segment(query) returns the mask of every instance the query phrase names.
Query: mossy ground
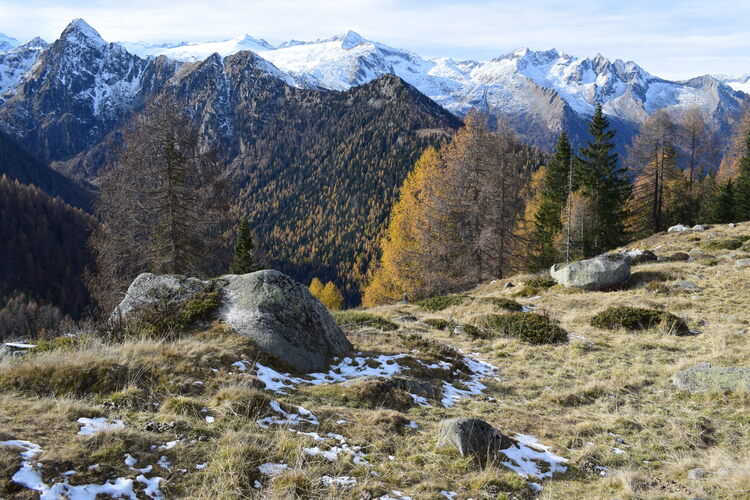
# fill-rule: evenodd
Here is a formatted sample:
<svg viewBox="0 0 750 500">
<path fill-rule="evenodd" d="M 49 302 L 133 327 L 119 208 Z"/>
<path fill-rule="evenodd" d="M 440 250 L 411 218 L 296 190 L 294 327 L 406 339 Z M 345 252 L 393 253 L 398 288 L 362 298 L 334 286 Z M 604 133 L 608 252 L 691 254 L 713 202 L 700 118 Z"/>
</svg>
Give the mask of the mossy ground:
<svg viewBox="0 0 750 500">
<path fill-rule="evenodd" d="M 439 499 L 441 490 L 457 492 L 460 499 L 521 498 L 747 498 L 750 487 L 749 394 L 713 393 L 693 395 L 676 391 L 669 380 L 677 371 L 705 361 L 718 366 L 747 366 L 750 355 L 750 291 L 747 273 L 734 267 L 739 250 L 712 250 L 718 264 L 709 267 L 699 262 L 656 262 L 636 266 L 638 272 L 661 273 L 667 291 L 680 279 L 700 285 L 698 292 L 663 293 L 645 286 L 607 292 L 570 293 L 555 286 L 540 291 L 537 298 L 517 298 L 518 302 L 555 321 L 571 335 L 568 343 L 536 345 L 507 337 L 478 338 L 425 322 L 440 319 L 451 325 L 475 325 L 488 315 L 503 313 L 490 298 L 510 299 L 516 287 L 504 288 L 506 282 L 522 283 L 527 277 L 512 277 L 468 291 L 463 301 L 432 312 L 410 304 L 379 307 L 365 312 L 397 324 L 399 330 L 385 331 L 365 324 L 344 326 L 356 349 L 366 354 L 410 353 L 426 363 L 457 358 L 457 348 L 497 365 L 500 379 L 488 381 L 484 394 L 460 401 L 452 408 L 413 406 L 396 411 L 377 404 L 352 404 L 307 388 L 280 395 L 264 391 L 239 375 L 231 363 L 244 359 L 272 363 L 244 339 L 218 326 L 168 339 L 135 339 L 111 343 L 91 339 L 49 349 L 22 360 L 0 362 L 0 440 L 23 439 L 39 444 L 46 451 L 38 458 L 48 472 L 78 469 L 81 481 L 98 482 L 129 473 L 122 460 L 128 452 L 142 464 L 153 463 L 163 454 L 172 464 L 171 470 L 155 468 L 166 480 L 162 488 L 167 498 L 227 499 L 242 498 L 377 498 L 396 489 L 416 499 Z M 483 468 L 454 452 L 434 449 L 440 419 L 465 416 L 482 418 L 508 434 L 529 433 L 570 461 L 570 471 L 541 482 L 545 489 L 536 496 L 521 477 L 497 464 Z M 320 427 L 304 429 L 343 435 L 351 446 L 362 446 L 372 467 L 357 465 L 348 454 L 335 463 L 302 451 L 316 442 L 277 425 L 264 430 L 255 421 L 269 414 L 269 401 L 278 400 L 288 409 L 301 404 L 320 419 Z M 616 305 L 672 312 L 701 334 L 678 337 L 654 328 L 634 334 L 623 329 L 607 330 L 589 325 L 593 315 Z M 636 245 L 663 255 L 690 251 L 696 244 L 683 234 L 660 234 Z M 95 436 L 77 436 L 78 418 L 99 416 L 125 420 L 127 429 Z M 25 498 L 6 478 L 19 467 L 18 454 L 0 446 L 0 498 Z M 717 226 L 700 235 L 702 240 L 740 238 L 750 233 L 750 223 L 735 227 Z M 356 476 L 358 483 L 351 491 L 321 485 L 321 476 Z M 273 479 L 259 473 L 258 466 L 268 462 L 289 464 L 291 470 Z M 707 472 L 704 479 L 688 479 L 688 471 L 699 466 Z M 155 451 L 151 448 L 180 438 L 172 449 Z M 446 373 L 422 372 L 419 377 L 440 379 Z M 253 487 L 256 479 L 264 484 L 262 492 Z M 207 423 L 204 408 L 216 421 Z M 609 469 L 608 477 L 601 476 L 601 466 Z M 414 315 L 419 321 L 401 320 Z M 406 425 L 416 421 L 418 430 Z"/>
</svg>

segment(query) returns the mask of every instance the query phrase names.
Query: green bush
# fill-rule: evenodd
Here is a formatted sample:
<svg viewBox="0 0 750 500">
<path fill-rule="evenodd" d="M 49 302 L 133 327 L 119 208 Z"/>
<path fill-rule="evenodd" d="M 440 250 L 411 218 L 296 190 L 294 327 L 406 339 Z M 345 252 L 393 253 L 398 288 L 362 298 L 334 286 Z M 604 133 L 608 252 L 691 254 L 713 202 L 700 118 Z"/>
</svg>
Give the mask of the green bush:
<svg viewBox="0 0 750 500">
<path fill-rule="evenodd" d="M 422 321 L 434 329 L 443 330 L 452 329 L 456 324 L 452 321 L 439 318 L 428 318 Z"/>
<path fill-rule="evenodd" d="M 385 331 L 392 331 L 398 329 L 398 325 L 395 323 L 382 317 L 369 313 L 358 311 L 351 311 L 333 311 L 332 314 L 338 325 L 342 327 L 348 327 L 367 326 L 376 328 Z"/>
<path fill-rule="evenodd" d="M 175 305 L 167 299 L 156 302 L 139 313 L 132 325 L 126 325 L 126 329 L 132 333 L 139 333 L 145 337 L 172 338 L 188 332 L 203 322 L 210 321 L 222 303 L 219 289 L 207 289 L 181 305 Z"/>
<path fill-rule="evenodd" d="M 484 297 L 479 299 L 480 302 L 490 304 L 497 308 L 515 312 L 522 310 L 522 305 L 515 301 L 514 300 L 500 297 Z"/>
<path fill-rule="evenodd" d="M 624 306 L 615 306 L 607 309 L 599 313 L 590 319 L 590 324 L 595 327 L 605 329 L 613 329 L 622 328 L 633 331 L 638 330 L 645 330 L 660 327 L 663 331 L 679 335 L 686 335 L 690 334 L 690 330 L 684 320 L 668 312 L 654 309 L 639 308 Z"/>
<path fill-rule="evenodd" d="M 421 308 L 428 311 L 435 312 L 443 310 L 449 307 L 462 304 L 466 299 L 466 297 L 461 295 L 449 295 L 445 296 L 439 296 L 426 299 L 416 303 L 416 305 Z"/>
<path fill-rule="evenodd" d="M 706 242 L 701 246 L 707 250 L 735 250 L 740 248 L 743 244 L 743 240 L 739 238 L 730 238 L 726 239 L 714 239 Z"/>
<path fill-rule="evenodd" d="M 488 315 L 483 318 L 483 329 L 486 335 L 515 338 L 535 345 L 560 343 L 568 341 L 568 333 L 549 317 L 534 313 L 523 313 L 516 312 L 502 315 Z"/>
<path fill-rule="evenodd" d="M 541 274 L 533 277 L 526 281 L 520 290 L 513 294 L 514 297 L 529 297 L 537 295 L 555 285 L 556 285 L 556 281 L 546 274 Z"/>
</svg>

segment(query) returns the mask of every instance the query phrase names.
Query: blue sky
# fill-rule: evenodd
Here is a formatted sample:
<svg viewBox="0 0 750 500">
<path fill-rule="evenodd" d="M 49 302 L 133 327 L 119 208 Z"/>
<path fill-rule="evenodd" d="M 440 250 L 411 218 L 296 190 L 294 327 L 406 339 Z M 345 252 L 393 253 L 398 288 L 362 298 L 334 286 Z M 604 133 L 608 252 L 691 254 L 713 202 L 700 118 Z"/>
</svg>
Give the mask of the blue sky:
<svg viewBox="0 0 750 500">
<path fill-rule="evenodd" d="M 558 0 L 481 0 L 459 1 L 437 0 L 244 0 L 213 0 L 209 2 L 192 0 L 76 1 L 0 0 L 0 31 L 24 41 L 38 34 L 51 42 L 72 18 L 83 17 L 108 40 L 146 41 L 153 42 L 224 39 L 247 33 L 275 44 L 289 39 L 310 40 L 327 37 L 351 29 L 370 39 L 413 51 L 425 57 L 443 56 L 485 60 L 525 46 L 535 50 L 554 48 L 581 57 L 600 53 L 611 59 L 634 60 L 654 75 L 677 79 L 709 73 L 750 74 L 750 0 L 681 1 L 677 0 L 562 1 Z"/>
</svg>

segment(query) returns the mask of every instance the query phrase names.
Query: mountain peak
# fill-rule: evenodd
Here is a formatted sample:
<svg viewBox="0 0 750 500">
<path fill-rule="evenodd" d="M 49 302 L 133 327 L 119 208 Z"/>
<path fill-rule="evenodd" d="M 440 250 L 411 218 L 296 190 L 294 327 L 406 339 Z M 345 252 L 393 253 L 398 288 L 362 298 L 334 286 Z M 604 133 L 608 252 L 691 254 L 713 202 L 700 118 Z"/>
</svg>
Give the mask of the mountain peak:
<svg viewBox="0 0 750 500">
<path fill-rule="evenodd" d="M 13 49 L 19 45 L 19 41 L 12 37 L 6 35 L 0 32 L 0 52 L 4 52 Z"/>
<path fill-rule="evenodd" d="M 102 38 L 100 34 L 84 20 L 80 18 L 77 18 L 70 22 L 61 34 L 60 39 L 71 40 L 75 40 L 81 43 L 85 43 L 91 46 L 99 47 L 106 45 L 106 41 Z"/>
<path fill-rule="evenodd" d="M 367 41 L 357 33 L 351 30 L 348 31 L 337 36 L 334 39 L 342 42 L 342 47 L 345 49 L 349 49 L 361 44 L 367 42 Z"/>
</svg>

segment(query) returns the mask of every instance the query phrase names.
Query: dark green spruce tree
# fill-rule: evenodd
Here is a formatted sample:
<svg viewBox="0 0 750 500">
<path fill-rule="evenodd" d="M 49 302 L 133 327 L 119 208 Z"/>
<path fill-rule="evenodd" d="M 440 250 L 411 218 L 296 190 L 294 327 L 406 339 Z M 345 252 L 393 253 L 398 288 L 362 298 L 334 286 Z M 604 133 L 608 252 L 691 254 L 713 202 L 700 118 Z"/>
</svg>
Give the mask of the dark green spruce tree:
<svg viewBox="0 0 750 500">
<path fill-rule="evenodd" d="M 734 181 L 730 179 L 720 187 L 716 196 L 711 205 L 709 220 L 710 223 L 729 223 L 737 221 L 737 195 L 734 184 Z"/>
<path fill-rule="evenodd" d="M 545 167 L 545 175 L 540 205 L 534 220 L 534 229 L 531 236 L 532 252 L 531 264 L 532 270 L 539 270 L 547 268 L 559 260 L 559 253 L 555 244 L 555 238 L 562 229 L 561 214 L 564 208 L 568 197 L 569 183 L 569 172 L 572 156 L 572 149 L 567 134 L 563 131 L 558 140 L 554 156 Z"/>
<path fill-rule="evenodd" d="M 736 202 L 735 216 L 738 220 L 745 221 L 750 220 L 750 129 L 746 136 L 746 148 L 744 156 L 739 160 L 739 174 L 734 185 L 734 194 Z"/>
<path fill-rule="evenodd" d="M 574 171 L 575 183 L 585 197 L 591 200 L 594 213 L 592 226 L 586 230 L 583 243 L 584 257 L 592 257 L 623 244 L 626 240 L 626 206 L 631 193 L 631 186 L 626 174 L 626 169 L 618 166 L 618 155 L 614 150 L 614 141 L 615 131 L 610 129 L 610 124 L 603 112 L 600 104 L 598 104 L 588 128 L 592 138 L 585 147 L 580 149 L 580 157 L 575 160 Z"/>
<path fill-rule="evenodd" d="M 245 274 L 253 272 L 259 269 L 255 257 L 255 246 L 252 232 L 247 219 L 242 218 L 239 224 L 237 232 L 237 239 L 234 247 L 230 269 L 230 274 Z"/>
</svg>

